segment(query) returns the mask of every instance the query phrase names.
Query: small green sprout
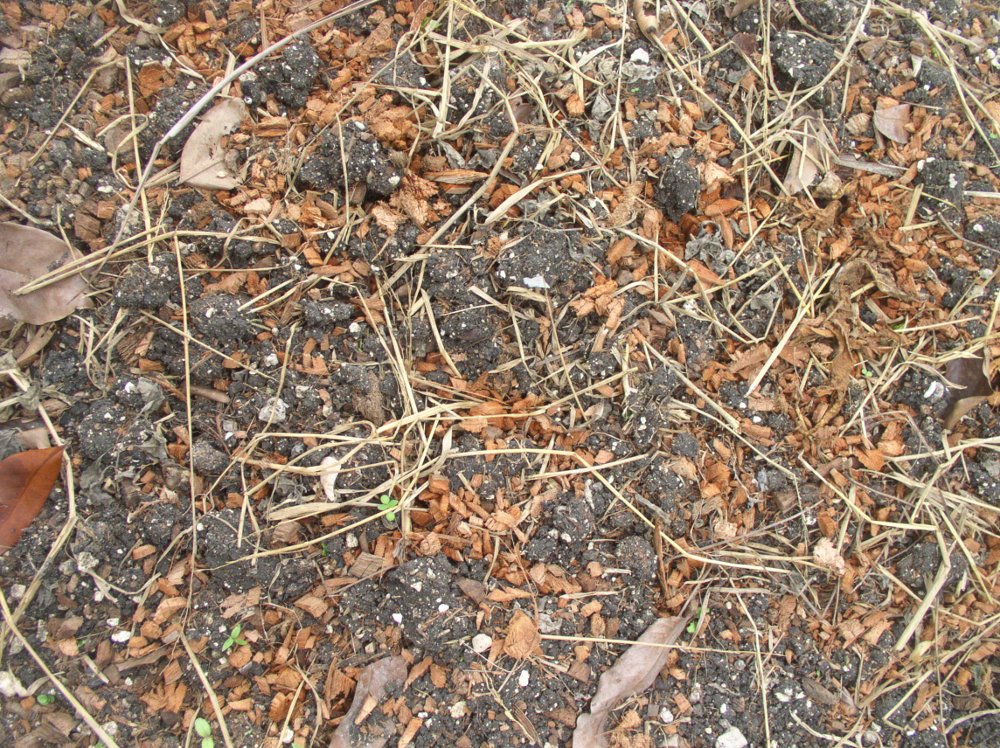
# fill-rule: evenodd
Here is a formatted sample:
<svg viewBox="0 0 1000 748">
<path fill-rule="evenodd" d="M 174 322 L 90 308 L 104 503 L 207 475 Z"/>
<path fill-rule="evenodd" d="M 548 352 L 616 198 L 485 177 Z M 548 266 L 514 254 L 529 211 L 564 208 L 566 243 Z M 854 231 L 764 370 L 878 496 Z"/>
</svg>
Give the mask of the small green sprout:
<svg viewBox="0 0 1000 748">
<path fill-rule="evenodd" d="M 241 623 L 237 623 L 233 628 L 225 642 L 223 643 L 222 648 L 223 652 L 226 652 L 235 645 L 243 646 L 247 644 L 247 641 L 241 637 L 241 633 L 242 627 Z"/>
<path fill-rule="evenodd" d="M 863 366 L 861 371 L 862 375 L 866 378 L 870 378 L 874 376 L 874 372 L 866 366 Z"/>
<path fill-rule="evenodd" d="M 201 739 L 200 748 L 214 748 L 214 741 L 211 735 L 211 724 L 204 718 L 199 717 L 194 720 L 194 729 L 196 733 Z"/>
<path fill-rule="evenodd" d="M 329 550 L 326 543 L 322 541 L 321 546 L 321 556 L 325 557 L 329 556 Z"/>
<path fill-rule="evenodd" d="M 696 634 L 700 623 L 704 615 L 704 609 L 699 606 L 696 617 L 695 615 L 687 626 L 686 630 L 688 634 L 692 635 Z"/>
<path fill-rule="evenodd" d="M 53 695 L 46 693 L 39 693 L 36 698 L 37 703 L 43 706 L 46 706 L 51 704 L 55 701 L 55 697 Z"/>
<path fill-rule="evenodd" d="M 396 521 L 397 514 L 394 510 L 399 505 L 399 501 L 387 495 L 383 495 L 377 508 L 381 511 L 386 511 L 386 518 L 391 523 Z"/>
</svg>

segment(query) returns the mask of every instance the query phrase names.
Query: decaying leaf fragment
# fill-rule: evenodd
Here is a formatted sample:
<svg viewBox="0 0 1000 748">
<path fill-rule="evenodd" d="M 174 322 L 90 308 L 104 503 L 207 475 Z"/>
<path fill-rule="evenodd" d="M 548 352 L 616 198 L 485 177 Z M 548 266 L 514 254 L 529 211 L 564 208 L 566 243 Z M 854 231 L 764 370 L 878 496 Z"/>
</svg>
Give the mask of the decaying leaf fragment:
<svg viewBox="0 0 1000 748">
<path fill-rule="evenodd" d="M 17 289 L 78 257 L 77 253 L 62 240 L 40 229 L 7 222 L 0 224 L 0 330 L 9 330 L 18 322 L 40 325 L 62 319 L 88 303 L 86 296 L 87 286 L 81 275 L 75 275 L 24 294 L 14 294 Z"/>
<path fill-rule="evenodd" d="M 969 412 L 990 397 L 993 393 L 989 375 L 989 362 L 982 352 L 975 355 L 952 359 L 947 363 L 945 377 L 948 383 L 946 399 L 948 404 L 944 412 L 944 429 L 950 430 Z"/>
<path fill-rule="evenodd" d="M 590 713 L 579 716 L 573 735 L 573 748 L 603 748 L 609 744 L 604 733 L 605 722 L 609 713 L 618 703 L 648 688 L 653 682 L 665 663 L 670 649 L 664 646 L 674 643 L 683 631 L 686 623 L 686 617 L 676 616 L 656 620 L 642 635 L 599 680 L 598 689 L 592 700 Z"/>
<path fill-rule="evenodd" d="M 820 566 L 839 575 L 843 575 L 846 568 L 846 562 L 832 542 L 829 538 L 821 537 L 814 547 L 814 561 Z"/>
<path fill-rule="evenodd" d="M 37 515 L 52 489 L 60 473 L 63 450 L 61 446 L 45 449 L 29 450 L 12 455 L 0 462 L 0 554 L 4 553 L 16 544 L 24 531 Z"/>
<path fill-rule="evenodd" d="M 325 456 L 321 462 L 320 483 L 325 497 L 327 501 L 334 502 L 338 501 L 338 493 L 336 488 L 336 484 L 341 468 L 341 462 L 332 456 Z"/>
<path fill-rule="evenodd" d="M 534 620 L 522 611 L 518 609 L 512 619 L 504 643 L 504 653 L 516 659 L 524 659 L 534 652 L 540 645 L 541 640 L 537 625 Z"/>
<path fill-rule="evenodd" d="M 906 130 L 906 126 L 910 121 L 910 104 L 897 104 L 875 109 L 872 122 L 876 130 L 889 139 L 900 144 L 905 144 L 909 141 L 910 133 Z"/>
<path fill-rule="evenodd" d="M 793 148 L 788 170 L 783 181 L 783 186 L 789 195 L 794 195 L 810 187 L 832 172 L 835 149 L 831 139 L 821 120 L 814 115 L 808 114 L 800 117 L 787 133 L 787 137 Z"/>
<path fill-rule="evenodd" d="M 401 656 L 390 656 L 377 661 L 366 667 L 359 677 L 351 707 L 340 723 L 329 744 L 329 748 L 382 748 L 394 732 L 389 725 L 383 730 L 379 730 L 379 726 L 370 726 L 366 736 L 358 726 L 375 708 L 384 696 L 388 688 L 403 685 L 407 674 L 406 662 Z"/>
<path fill-rule="evenodd" d="M 243 180 L 243 176 L 228 159 L 229 152 L 222 145 L 222 138 L 238 129 L 246 113 L 246 107 L 241 99 L 226 99 L 215 105 L 203 118 L 186 142 L 180 158 L 180 182 L 207 189 L 235 189 Z"/>
</svg>

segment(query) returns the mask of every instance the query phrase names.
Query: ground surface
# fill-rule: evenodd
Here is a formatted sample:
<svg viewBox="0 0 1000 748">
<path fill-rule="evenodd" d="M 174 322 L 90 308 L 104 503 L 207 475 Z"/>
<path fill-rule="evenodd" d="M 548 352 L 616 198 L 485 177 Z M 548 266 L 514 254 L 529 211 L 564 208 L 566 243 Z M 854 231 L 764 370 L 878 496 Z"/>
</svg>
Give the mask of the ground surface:
<svg viewBox="0 0 1000 748">
<path fill-rule="evenodd" d="M 290 0 L 71 4 L 7 0 L 0 5 L 0 219 L 63 233 L 86 257 L 93 306 L 46 326 L 19 325 L 3 335 L 21 374 L 4 376 L 1 410 L 4 455 L 22 449 L 16 433 L 50 422 L 71 464 L 39 516 L 0 565 L 3 594 L 11 609 L 0 654 L 3 732 L 15 746 L 96 745 L 85 713 L 120 746 L 191 746 L 206 719 L 215 744 L 328 746 L 366 667 L 401 654 L 407 678 L 363 709 L 362 731 L 388 730 L 388 745 L 567 745 L 603 674 L 659 615 L 690 619 L 655 684 L 611 713 L 613 746 L 998 746 L 1000 426 L 996 395 L 955 416 L 962 371 L 996 358 L 1000 227 L 1000 44 L 995 3 L 947 1 L 663 2 L 660 10 L 618 2 L 375 2 L 300 36 L 224 88 L 248 110 L 237 131 L 214 141 L 233 189 L 178 183 L 178 162 L 197 121 L 163 138 L 228 71 L 341 4 Z"/>
</svg>

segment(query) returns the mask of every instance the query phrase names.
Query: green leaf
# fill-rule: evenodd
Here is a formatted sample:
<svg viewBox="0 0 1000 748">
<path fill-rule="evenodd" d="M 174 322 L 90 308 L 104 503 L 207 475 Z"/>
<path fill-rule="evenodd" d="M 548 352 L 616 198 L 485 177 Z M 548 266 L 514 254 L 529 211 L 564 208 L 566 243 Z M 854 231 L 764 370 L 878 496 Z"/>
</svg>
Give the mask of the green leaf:
<svg viewBox="0 0 1000 748">
<path fill-rule="evenodd" d="M 201 738 L 211 740 L 211 725 L 206 719 L 199 717 L 194 720 L 194 728 L 197 735 Z M 205 748 L 205 743 L 203 739 L 202 744 L 203 748 Z"/>
<path fill-rule="evenodd" d="M 42 693 L 37 695 L 36 700 L 40 705 L 46 706 L 52 704 L 56 698 L 52 695 L 47 693 Z"/>
<path fill-rule="evenodd" d="M 209 737 L 201 739 L 201 748 L 214 748 L 215 744 L 213 738 Z"/>
<path fill-rule="evenodd" d="M 385 515 L 389 522 L 395 522 L 396 518 L 396 512 L 390 510 L 394 509 L 399 505 L 399 501 L 386 495 L 382 495 L 378 508 L 383 511 L 387 511 L 386 515 Z"/>
<path fill-rule="evenodd" d="M 237 623 L 222 646 L 223 652 L 227 652 L 235 644 L 242 646 L 248 643 L 240 637 L 241 629 L 241 624 Z"/>
</svg>

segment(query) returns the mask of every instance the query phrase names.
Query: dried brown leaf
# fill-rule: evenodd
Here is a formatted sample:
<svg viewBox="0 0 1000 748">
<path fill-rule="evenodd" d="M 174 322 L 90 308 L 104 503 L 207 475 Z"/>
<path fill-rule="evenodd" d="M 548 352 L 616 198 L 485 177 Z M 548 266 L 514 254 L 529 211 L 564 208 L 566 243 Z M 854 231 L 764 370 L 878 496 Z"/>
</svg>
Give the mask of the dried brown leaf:
<svg viewBox="0 0 1000 748">
<path fill-rule="evenodd" d="M 901 144 L 906 144 L 910 138 L 910 133 L 905 129 L 910 120 L 911 109 L 909 104 L 898 104 L 877 109 L 874 113 L 872 122 L 876 130 L 889 139 Z"/>
<path fill-rule="evenodd" d="M 789 140 L 792 141 L 793 149 L 787 172 L 782 184 L 790 195 L 794 195 L 812 186 L 821 174 L 825 174 L 831 167 L 831 156 L 834 152 L 834 148 L 820 120 L 814 115 L 803 115 L 796 123 L 794 131 L 789 133 Z"/>
<path fill-rule="evenodd" d="M 360 734 L 355 723 L 365 703 L 370 699 L 377 703 L 382 700 L 388 688 L 403 686 L 407 675 L 406 661 L 401 656 L 390 656 L 377 661 L 367 666 L 359 677 L 351 707 L 340 723 L 329 744 L 329 748 L 380 748 L 386 744 L 393 731 L 390 726 L 383 730 L 375 728 L 366 735 Z M 381 731 L 384 736 L 372 735 L 374 731 Z"/>
<path fill-rule="evenodd" d="M 950 430 L 971 410 L 990 397 L 993 391 L 987 372 L 989 367 L 988 362 L 981 352 L 975 355 L 953 359 L 947 363 L 945 377 L 948 383 L 946 398 L 948 404 L 944 412 L 944 428 Z"/>
<path fill-rule="evenodd" d="M 814 561 L 820 566 L 839 575 L 843 574 L 845 570 L 845 561 L 832 542 L 829 538 L 821 537 L 814 547 Z"/>
<path fill-rule="evenodd" d="M 180 182 L 207 189 L 234 190 L 243 180 L 243 175 L 237 173 L 227 158 L 228 153 L 222 144 L 222 138 L 238 129 L 246 113 L 246 105 L 240 99 L 226 99 L 215 105 L 203 118 L 186 142 L 180 158 Z"/>
<path fill-rule="evenodd" d="M 384 203 L 377 203 L 370 209 L 370 215 L 374 218 L 376 222 L 390 237 L 395 234 L 401 224 L 405 222 L 406 218 L 400 213 L 394 210 Z"/>
<path fill-rule="evenodd" d="M 48 449 L 30 450 L 18 453 L 0 461 L 0 555 L 16 544 L 24 530 L 36 517 L 52 489 L 61 470 L 63 447 L 53 447 Z"/>
<path fill-rule="evenodd" d="M 78 257 L 77 253 L 62 240 L 42 230 L 13 223 L 0 223 L 0 330 L 10 330 L 18 321 L 39 325 L 65 318 L 77 309 L 89 304 L 86 298 L 87 285 L 81 276 L 75 275 L 25 294 L 15 295 L 15 290 Z"/>
<path fill-rule="evenodd" d="M 643 691 L 651 685 L 664 665 L 670 650 L 667 646 L 650 646 L 673 644 L 683 631 L 686 623 L 686 617 L 675 616 L 656 620 L 600 679 L 597 691 L 592 700 L 590 713 L 579 716 L 573 735 L 573 748 L 603 748 L 609 744 L 603 732 L 608 713 L 619 703 Z"/>
<path fill-rule="evenodd" d="M 512 619 L 504 643 L 504 653 L 516 659 L 524 659 L 534 652 L 540 645 L 541 640 L 538 628 L 533 619 L 522 611 L 517 610 Z"/>
</svg>

